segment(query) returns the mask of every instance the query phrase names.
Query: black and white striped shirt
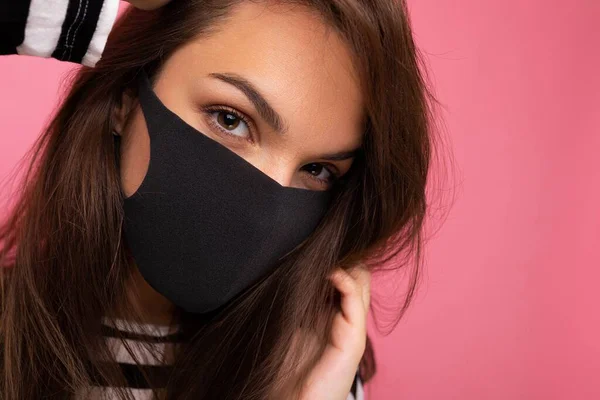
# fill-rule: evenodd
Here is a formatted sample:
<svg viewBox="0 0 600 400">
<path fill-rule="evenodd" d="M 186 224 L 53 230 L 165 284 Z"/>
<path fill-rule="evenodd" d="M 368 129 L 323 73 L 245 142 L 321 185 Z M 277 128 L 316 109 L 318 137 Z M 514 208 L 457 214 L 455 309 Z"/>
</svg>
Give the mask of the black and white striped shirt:
<svg viewBox="0 0 600 400">
<path fill-rule="evenodd" d="M 157 388 L 164 387 L 168 378 L 173 360 L 174 345 L 179 339 L 176 326 L 168 326 L 148 324 L 132 324 L 120 319 L 110 319 L 104 318 L 102 324 L 102 334 L 108 345 L 112 359 L 103 361 L 110 362 L 117 362 L 126 380 L 126 389 L 135 400 L 152 400 L 152 391 L 149 384 L 144 375 L 151 377 L 153 383 Z M 121 388 L 101 386 L 101 383 L 88 389 L 82 389 L 76 396 L 77 400 L 87 399 L 91 400 L 110 399 L 117 398 L 116 390 Z"/>
<path fill-rule="evenodd" d="M 177 332 L 177 326 L 169 326 L 146 324 L 132 324 L 119 319 L 104 319 L 102 327 L 103 336 L 107 342 L 113 359 L 108 361 L 118 363 L 127 381 L 127 389 L 135 400 L 152 400 L 152 392 L 144 375 L 151 376 L 156 387 L 164 387 L 169 376 L 173 355 L 174 345 L 180 338 Z M 95 400 L 116 398 L 115 387 L 96 386 L 82 391 L 76 396 L 77 400 L 89 399 Z M 364 396 L 362 384 L 357 373 L 351 391 L 346 400 L 364 400 Z"/>
<path fill-rule="evenodd" d="M 120 0 L 0 0 L 0 53 L 5 55 L 14 54 L 53 58 L 93 66 L 97 63 L 102 54 L 110 31 L 116 19 Z M 150 400 L 152 394 L 144 377 L 142 371 L 150 373 L 154 381 L 160 382 L 161 377 L 167 378 L 169 372 L 170 356 L 178 335 L 166 326 L 151 325 L 135 326 L 118 320 L 114 323 L 104 320 L 103 334 L 115 359 L 106 361 L 118 363 L 127 379 L 127 388 L 136 400 Z M 79 394 L 78 399 L 112 399 L 115 388 L 109 387 L 94 387 L 87 391 Z M 347 400 L 364 400 L 363 387 L 358 373 Z M 141 360 L 142 364 L 136 364 L 127 347 L 133 350 L 136 359 Z M 155 358 L 155 353 L 163 356 Z M 119 337 L 124 337 L 124 344 Z"/>
<path fill-rule="evenodd" d="M 94 66 L 101 56 L 109 33 L 116 19 L 119 6 L 119 0 L 0 0 L 0 54 L 16 54 L 55 58 L 59 60 L 79 63 L 89 66 Z"/>
</svg>

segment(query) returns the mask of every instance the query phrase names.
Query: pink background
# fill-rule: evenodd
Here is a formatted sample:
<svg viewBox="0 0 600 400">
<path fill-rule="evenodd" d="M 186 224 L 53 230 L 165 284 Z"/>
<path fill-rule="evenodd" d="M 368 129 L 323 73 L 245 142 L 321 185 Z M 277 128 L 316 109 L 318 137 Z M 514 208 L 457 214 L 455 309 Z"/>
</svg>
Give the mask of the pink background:
<svg viewBox="0 0 600 400">
<path fill-rule="evenodd" d="M 387 337 L 374 336 L 380 371 L 370 386 L 371 399 L 600 399 L 600 319 L 599 306 L 600 228 L 600 62 L 600 3 L 596 0 L 561 1 L 523 0 L 484 1 L 474 0 L 417 0 L 410 2 L 418 43 L 428 55 L 438 96 L 446 108 L 442 114 L 453 145 L 458 173 L 457 199 L 448 220 L 427 248 L 427 271 L 423 285 L 411 310 L 395 331 Z M 11 57 L 0 60 L 0 178 L 5 177 L 32 143 L 56 103 L 60 79 L 72 66 L 48 60 Z"/>
</svg>

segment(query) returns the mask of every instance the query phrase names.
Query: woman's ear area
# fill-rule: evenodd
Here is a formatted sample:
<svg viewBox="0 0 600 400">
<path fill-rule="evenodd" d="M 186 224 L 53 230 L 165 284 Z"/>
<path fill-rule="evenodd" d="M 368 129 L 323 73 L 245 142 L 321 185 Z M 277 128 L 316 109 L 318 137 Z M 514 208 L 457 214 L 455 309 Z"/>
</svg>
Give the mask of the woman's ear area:
<svg viewBox="0 0 600 400">
<path fill-rule="evenodd" d="M 125 90 L 122 95 L 120 103 L 117 105 L 113 111 L 113 122 L 114 130 L 117 134 L 122 135 L 127 124 L 128 119 L 133 108 L 135 104 L 135 98 L 130 90 Z"/>
</svg>

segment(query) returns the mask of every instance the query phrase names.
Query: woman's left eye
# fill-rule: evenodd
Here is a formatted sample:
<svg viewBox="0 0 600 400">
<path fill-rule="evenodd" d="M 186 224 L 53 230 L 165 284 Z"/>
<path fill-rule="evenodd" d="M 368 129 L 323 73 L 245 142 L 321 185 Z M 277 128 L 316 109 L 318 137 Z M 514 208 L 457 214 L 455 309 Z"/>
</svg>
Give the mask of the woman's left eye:
<svg viewBox="0 0 600 400">
<path fill-rule="evenodd" d="M 303 170 L 307 172 L 312 178 L 322 182 L 325 184 L 329 184 L 334 180 L 336 176 L 324 165 L 319 163 L 312 163 L 304 166 Z"/>
<path fill-rule="evenodd" d="M 240 138 L 247 139 L 251 138 L 250 128 L 244 117 L 232 110 L 218 109 L 220 110 L 215 110 L 209 111 L 210 116 L 209 121 L 215 128 L 229 135 Z"/>
</svg>

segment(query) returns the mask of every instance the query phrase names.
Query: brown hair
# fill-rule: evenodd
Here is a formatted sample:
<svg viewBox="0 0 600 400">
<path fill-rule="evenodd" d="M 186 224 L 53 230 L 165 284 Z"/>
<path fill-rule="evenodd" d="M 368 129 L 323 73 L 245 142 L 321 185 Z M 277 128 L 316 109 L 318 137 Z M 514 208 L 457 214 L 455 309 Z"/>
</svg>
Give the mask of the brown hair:
<svg viewBox="0 0 600 400">
<path fill-rule="evenodd" d="M 405 2 L 398 0 L 288 0 L 281 3 L 294 3 L 315 11 L 347 41 L 361 76 L 368 118 L 362 155 L 355 161 L 348 178 L 322 223 L 304 244 L 286 257 L 277 269 L 212 316 L 178 315 L 186 339 L 177 352 L 175 367 L 165 390 L 156 390 L 156 395 L 166 394 L 169 399 L 251 399 L 282 398 L 287 386 L 298 387 L 323 350 L 337 302 L 326 276 L 338 265 L 349 266 L 362 259 L 374 270 L 385 268 L 409 268 L 409 290 L 398 310 L 396 323 L 412 299 L 420 268 L 423 224 L 426 211 L 426 189 L 431 153 L 431 100 L 413 39 Z M 82 67 L 60 109 L 34 147 L 20 197 L 5 224 L 0 228 L 1 304 L 0 339 L 2 345 L 0 395 L 5 400 L 64 398 L 95 381 L 114 383 L 125 381 L 115 363 L 96 362 L 110 354 L 100 334 L 100 318 L 113 309 L 127 307 L 125 285 L 133 270 L 122 235 L 122 198 L 113 138 L 112 112 L 120 103 L 124 90 L 135 92 L 136 76 L 143 67 L 155 74 L 176 48 L 198 36 L 213 34 L 239 0 L 177 0 L 154 12 L 130 9 L 113 30 L 101 61 L 93 68 Z M 360 370 L 364 382 L 375 373 L 374 355 L 368 341 Z M 128 310 L 134 320 L 136 310 Z"/>
</svg>

